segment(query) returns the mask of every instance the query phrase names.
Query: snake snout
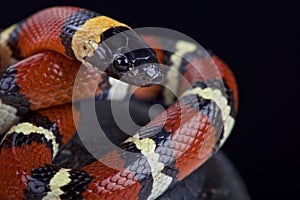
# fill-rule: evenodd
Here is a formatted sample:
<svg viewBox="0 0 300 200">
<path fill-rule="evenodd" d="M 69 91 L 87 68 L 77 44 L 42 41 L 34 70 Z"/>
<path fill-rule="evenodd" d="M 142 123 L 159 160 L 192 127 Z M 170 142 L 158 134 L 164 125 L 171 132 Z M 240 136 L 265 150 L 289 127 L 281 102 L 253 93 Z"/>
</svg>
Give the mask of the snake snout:
<svg viewBox="0 0 300 200">
<path fill-rule="evenodd" d="M 120 79 L 121 80 L 130 84 L 137 85 L 135 86 L 140 86 L 144 87 L 145 86 L 149 86 L 157 84 L 160 84 L 163 80 L 163 73 L 160 64 L 156 63 L 148 63 L 142 65 L 136 66 L 131 69 L 123 75 Z"/>
<path fill-rule="evenodd" d="M 142 72 L 138 75 L 136 77 L 136 83 L 142 86 L 148 86 L 156 84 L 160 84 L 162 82 L 163 78 L 163 74 L 161 68 L 162 67 L 158 64 L 148 64 L 148 65 L 140 67 Z"/>
</svg>

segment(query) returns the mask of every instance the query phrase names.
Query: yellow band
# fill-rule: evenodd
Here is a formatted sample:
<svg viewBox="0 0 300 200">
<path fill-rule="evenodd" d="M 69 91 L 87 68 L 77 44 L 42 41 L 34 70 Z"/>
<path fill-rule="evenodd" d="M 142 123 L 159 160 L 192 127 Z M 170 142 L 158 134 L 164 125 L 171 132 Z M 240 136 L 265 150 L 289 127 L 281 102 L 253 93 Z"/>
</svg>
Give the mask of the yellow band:
<svg viewBox="0 0 300 200">
<path fill-rule="evenodd" d="M 82 61 L 84 57 L 89 56 L 91 55 L 101 41 L 101 34 L 112 27 L 121 26 L 129 28 L 128 26 L 115 20 L 105 16 L 97 16 L 99 17 L 92 18 L 88 20 L 81 26 L 78 29 L 73 36 L 72 43 L 72 48 L 75 55 L 78 60 Z"/>
</svg>

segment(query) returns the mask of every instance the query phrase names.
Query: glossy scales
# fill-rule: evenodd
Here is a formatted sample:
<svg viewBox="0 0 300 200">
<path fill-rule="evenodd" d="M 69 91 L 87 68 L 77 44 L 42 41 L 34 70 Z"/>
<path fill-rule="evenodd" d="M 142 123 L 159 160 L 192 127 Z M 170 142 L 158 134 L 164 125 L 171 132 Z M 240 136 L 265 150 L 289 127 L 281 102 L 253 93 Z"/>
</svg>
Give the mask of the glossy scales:
<svg viewBox="0 0 300 200">
<path fill-rule="evenodd" d="M 80 65 L 79 61 L 85 56 L 91 56 L 98 43 L 114 34 L 112 26 L 129 28 L 127 26 L 109 18 L 84 9 L 71 7 L 55 7 L 38 12 L 21 23 L 6 30 L 2 35 L 1 43 L 6 45 L 0 50 L 8 53 L 5 62 L 13 62 L 24 57 L 29 57 L 3 70 L 0 80 L 0 97 L 5 115 L 4 123 L 13 115 L 25 116 L 20 123 L 9 130 L 0 147 L 0 195 L 13 199 L 31 198 L 48 199 L 154 199 L 161 195 L 164 191 L 183 179 L 204 163 L 219 145 L 223 143 L 233 125 L 238 103 L 236 82 L 232 73 L 224 62 L 215 56 L 211 59 L 203 54 L 203 50 L 199 49 L 192 43 L 151 36 L 146 41 L 155 46 L 155 50 L 162 64 L 170 64 L 172 68 L 182 73 L 192 87 L 188 92 L 188 86 L 177 80 L 178 76 L 168 69 L 166 73 L 166 83 L 182 96 L 175 104 L 165 90 L 157 86 L 139 89 L 135 94 L 137 99 L 149 99 L 156 95 L 162 96 L 167 104 L 172 104 L 161 114 L 150 122 L 120 146 L 123 150 L 140 154 L 130 159 L 123 151 L 113 151 L 106 154 L 102 159 L 104 163 L 94 161 L 78 169 L 57 167 L 53 165 L 52 161 L 61 146 L 67 143 L 73 135 L 79 120 L 79 113 L 69 105 L 59 105 L 72 101 L 72 94 L 75 100 L 96 96 L 101 99 L 123 99 L 136 88 L 124 83 L 119 87 L 119 82 L 98 73 L 91 68 L 78 72 Z M 76 90 L 72 90 L 76 75 L 83 84 L 76 85 Z M 163 48 L 172 48 L 175 52 L 160 51 L 159 46 Z M 95 29 L 95 22 L 109 26 Z M 88 46 L 80 44 L 83 38 Z M 205 77 L 196 72 L 200 71 L 205 72 Z M 187 56 L 188 60 L 181 58 Z M 30 111 L 30 115 L 26 115 Z"/>
</svg>

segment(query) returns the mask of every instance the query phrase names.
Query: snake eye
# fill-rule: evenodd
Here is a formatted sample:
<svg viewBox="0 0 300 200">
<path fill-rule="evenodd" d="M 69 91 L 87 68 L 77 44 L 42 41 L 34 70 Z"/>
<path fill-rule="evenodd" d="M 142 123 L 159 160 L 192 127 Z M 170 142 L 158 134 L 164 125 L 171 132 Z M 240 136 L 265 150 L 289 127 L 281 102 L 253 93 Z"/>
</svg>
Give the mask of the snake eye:
<svg viewBox="0 0 300 200">
<path fill-rule="evenodd" d="M 113 64 L 116 70 L 117 69 L 119 71 L 127 71 L 130 66 L 129 60 L 124 55 L 120 55 L 118 56 L 114 59 Z"/>
</svg>

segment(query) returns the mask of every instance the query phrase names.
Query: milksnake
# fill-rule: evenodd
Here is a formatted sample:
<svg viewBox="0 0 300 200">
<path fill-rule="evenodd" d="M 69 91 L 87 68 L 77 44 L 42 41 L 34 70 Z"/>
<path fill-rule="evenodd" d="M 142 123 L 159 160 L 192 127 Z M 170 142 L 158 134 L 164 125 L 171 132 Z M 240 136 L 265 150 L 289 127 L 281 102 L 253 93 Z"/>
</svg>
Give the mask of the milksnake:
<svg viewBox="0 0 300 200">
<path fill-rule="evenodd" d="M 0 132 L 2 139 L 0 146 L 0 199 L 156 199 L 169 188 L 182 180 L 200 166 L 220 148 L 228 136 L 234 124 L 238 106 L 237 85 L 232 72 L 222 60 L 213 54 L 207 55 L 192 42 L 166 38 L 161 36 L 139 35 L 128 26 L 103 15 L 81 8 L 64 6 L 48 8 L 40 11 L 1 32 L 0 45 L 1 60 L 0 89 Z M 122 143 L 120 148 L 106 154 L 102 159 L 110 163 L 110 167 L 99 161 L 95 161 L 78 169 L 55 166 L 52 162 L 59 151 L 73 136 L 80 118 L 80 112 L 70 103 L 85 99 L 95 97 L 101 100 L 119 100 L 130 94 L 133 90 L 133 96 L 138 99 L 154 99 L 161 97 L 168 108 L 162 113 Z M 174 103 L 174 95 L 159 83 L 176 90 L 180 97 Z M 138 153 L 136 157 L 129 159 L 124 152 Z M 117 46 L 110 40 L 117 35 Z M 179 71 L 183 78 L 179 77 L 174 71 Z M 130 51 L 135 45 L 140 48 Z M 77 79 L 79 84 L 73 85 Z M 120 84 L 119 78 L 124 83 Z M 213 70 L 216 65 L 217 70 Z"/>
</svg>

